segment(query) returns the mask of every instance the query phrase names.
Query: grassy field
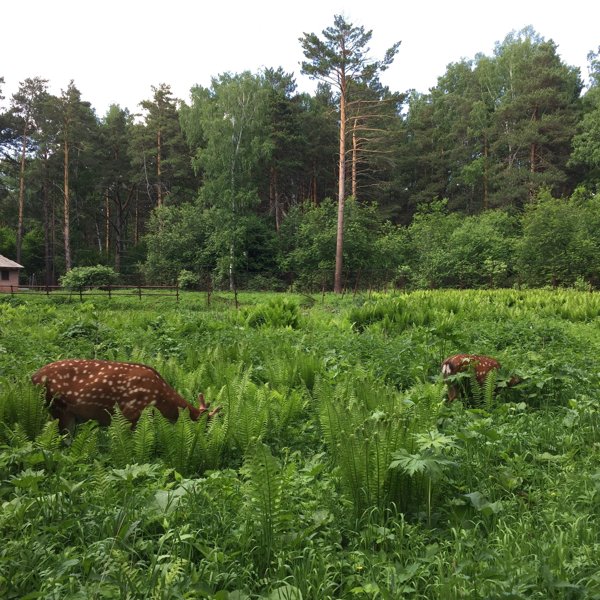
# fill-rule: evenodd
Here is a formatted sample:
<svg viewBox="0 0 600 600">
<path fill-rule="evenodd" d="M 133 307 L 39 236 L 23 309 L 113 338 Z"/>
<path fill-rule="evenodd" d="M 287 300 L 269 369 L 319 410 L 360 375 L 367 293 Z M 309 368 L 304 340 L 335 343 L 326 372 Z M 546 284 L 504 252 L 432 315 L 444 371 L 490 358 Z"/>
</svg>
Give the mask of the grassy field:
<svg viewBox="0 0 600 600">
<path fill-rule="evenodd" d="M 208 307 L 205 294 L 185 293 L 177 303 L 173 298 L 96 298 L 89 300 L 0 296 L 0 598 L 288 599 L 600 598 L 600 296 L 580 291 L 424 291 L 409 294 L 328 296 L 241 294 L 237 310 L 232 295 L 214 294 Z M 67 357 L 137 361 L 155 367 L 169 383 L 190 401 L 201 392 L 222 412 L 210 422 L 192 422 L 184 412 L 174 425 L 148 409 L 134 430 L 118 414 L 108 428 L 81 423 L 71 435 L 61 435 L 29 377 L 41 364 Z M 490 354 L 504 364 L 497 378 L 460 401 L 445 403 L 439 363 L 457 352 Z M 505 386 L 513 373 L 524 381 L 513 389 Z"/>
</svg>

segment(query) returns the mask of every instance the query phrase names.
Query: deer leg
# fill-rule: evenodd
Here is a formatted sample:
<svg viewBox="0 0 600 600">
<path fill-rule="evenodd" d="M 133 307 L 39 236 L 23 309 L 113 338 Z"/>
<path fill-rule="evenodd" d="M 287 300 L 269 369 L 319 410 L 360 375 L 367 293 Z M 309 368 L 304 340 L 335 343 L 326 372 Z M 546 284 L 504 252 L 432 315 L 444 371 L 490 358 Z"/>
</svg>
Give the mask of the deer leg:
<svg viewBox="0 0 600 600">
<path fill-rule="evenodd" d="M 451 384 L 449 385 L 448 386 L 448 400 L 449 402 L 453 402 L 456 398 L 458 394 L 457 386 L 455 384 Z"/>
</svg>

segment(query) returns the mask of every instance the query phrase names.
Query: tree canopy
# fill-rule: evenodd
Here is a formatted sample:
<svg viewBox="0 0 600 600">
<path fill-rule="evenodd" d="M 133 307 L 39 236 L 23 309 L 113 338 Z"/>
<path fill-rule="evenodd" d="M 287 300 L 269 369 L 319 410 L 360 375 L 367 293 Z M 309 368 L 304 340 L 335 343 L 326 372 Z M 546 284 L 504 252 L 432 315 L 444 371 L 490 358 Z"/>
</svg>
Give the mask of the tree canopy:
<svg viewBox="0 0 600 600">
<path fill-rule="evenodd" d="M 379 77 L 398 55 L 399 41 L 376 59 L 369 56 L 372 32 L 337 15 L 321 34 L 305 33 L 299 40 L 301 71 L 319 82 L 313 93 L 299 92 L 294 75 L 278 67 L 215 76 L 209 87 L 194 86 L 187 101 L 174 97 L 167 82 L 153 86 L 135 114 L 114 105 L 99 117 L 73 81 L 58 97 L 48 92 L 48 80 L 26 77 L 0 111 L 0 251 L 21 262 L 28 283 L 55 283 L 69 268 L 102 264 L 113 267 L 125 281 L 175 282 L 182 270 L 231 288 L 251 282 L 279 287 L 306 282 L 337 291 L 376 274 L 398 285 L 422 286 L 539 285 L 573 285 L 578 277 L 597 282 L 595 216 L 600 178 L 600 47 L 589 52 L 590 82 L 585 89 L 579 70 L 562 62 L 557 45 L 529 27 L 507 34 L 490 55 L 480 54 L 448 65 L 428 93 L 385 88 Z"/>
</svg>

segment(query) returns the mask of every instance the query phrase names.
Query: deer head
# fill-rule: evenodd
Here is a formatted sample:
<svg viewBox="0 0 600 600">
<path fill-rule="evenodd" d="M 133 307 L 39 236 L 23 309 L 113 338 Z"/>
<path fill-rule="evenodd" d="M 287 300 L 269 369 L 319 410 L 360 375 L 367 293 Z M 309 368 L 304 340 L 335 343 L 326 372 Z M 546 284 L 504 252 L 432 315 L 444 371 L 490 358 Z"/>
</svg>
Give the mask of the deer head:
<svg viewBox="0 0 600 600">
<path fill-rule="evenodd" d="M 148 406 L 154 406 L 167 418 L 172 421 L 177 420 L 180 409 L 187 409 L 194 421 L 208 411 L 208 418 L 212 418 L 221 408 L 210 410 L 201 393 L 198 397 L 198 408 L 189 403 L 172 388 L 164 380 L 153 368 L 142 364 L 97 360 L 67 359 L 45 365 L 32 375 L 32 383 L 45 387 L 47 400 L 53 418 L 59 419 L 59 425 L 63 430 L 71 427 L 75 421 L 95 420 L 102 424 L 108 424 L 116 404 L 124 416 L 134 424 L 138 422 L 141 412 Z"/>
</svg>

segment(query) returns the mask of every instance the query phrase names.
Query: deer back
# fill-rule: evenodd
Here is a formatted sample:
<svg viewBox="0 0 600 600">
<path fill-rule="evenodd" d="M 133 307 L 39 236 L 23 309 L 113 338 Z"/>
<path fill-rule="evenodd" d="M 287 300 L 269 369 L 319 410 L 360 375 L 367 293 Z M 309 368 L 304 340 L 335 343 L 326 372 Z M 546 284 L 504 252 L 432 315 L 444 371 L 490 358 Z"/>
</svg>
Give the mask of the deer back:
<svg viewBox="0 0 600 600">
<path fill-rule="evenodd" d="M 500 369 L 501 365 L 497 360 L 488 356 L 468 354 L 458 354 L 445 359 L 442 364 L 442 373 L 444 377 L 467 371 L 472 368 L 478 383 L 483 384 L 489 372 L 495 369 Z"/>
</svg>

